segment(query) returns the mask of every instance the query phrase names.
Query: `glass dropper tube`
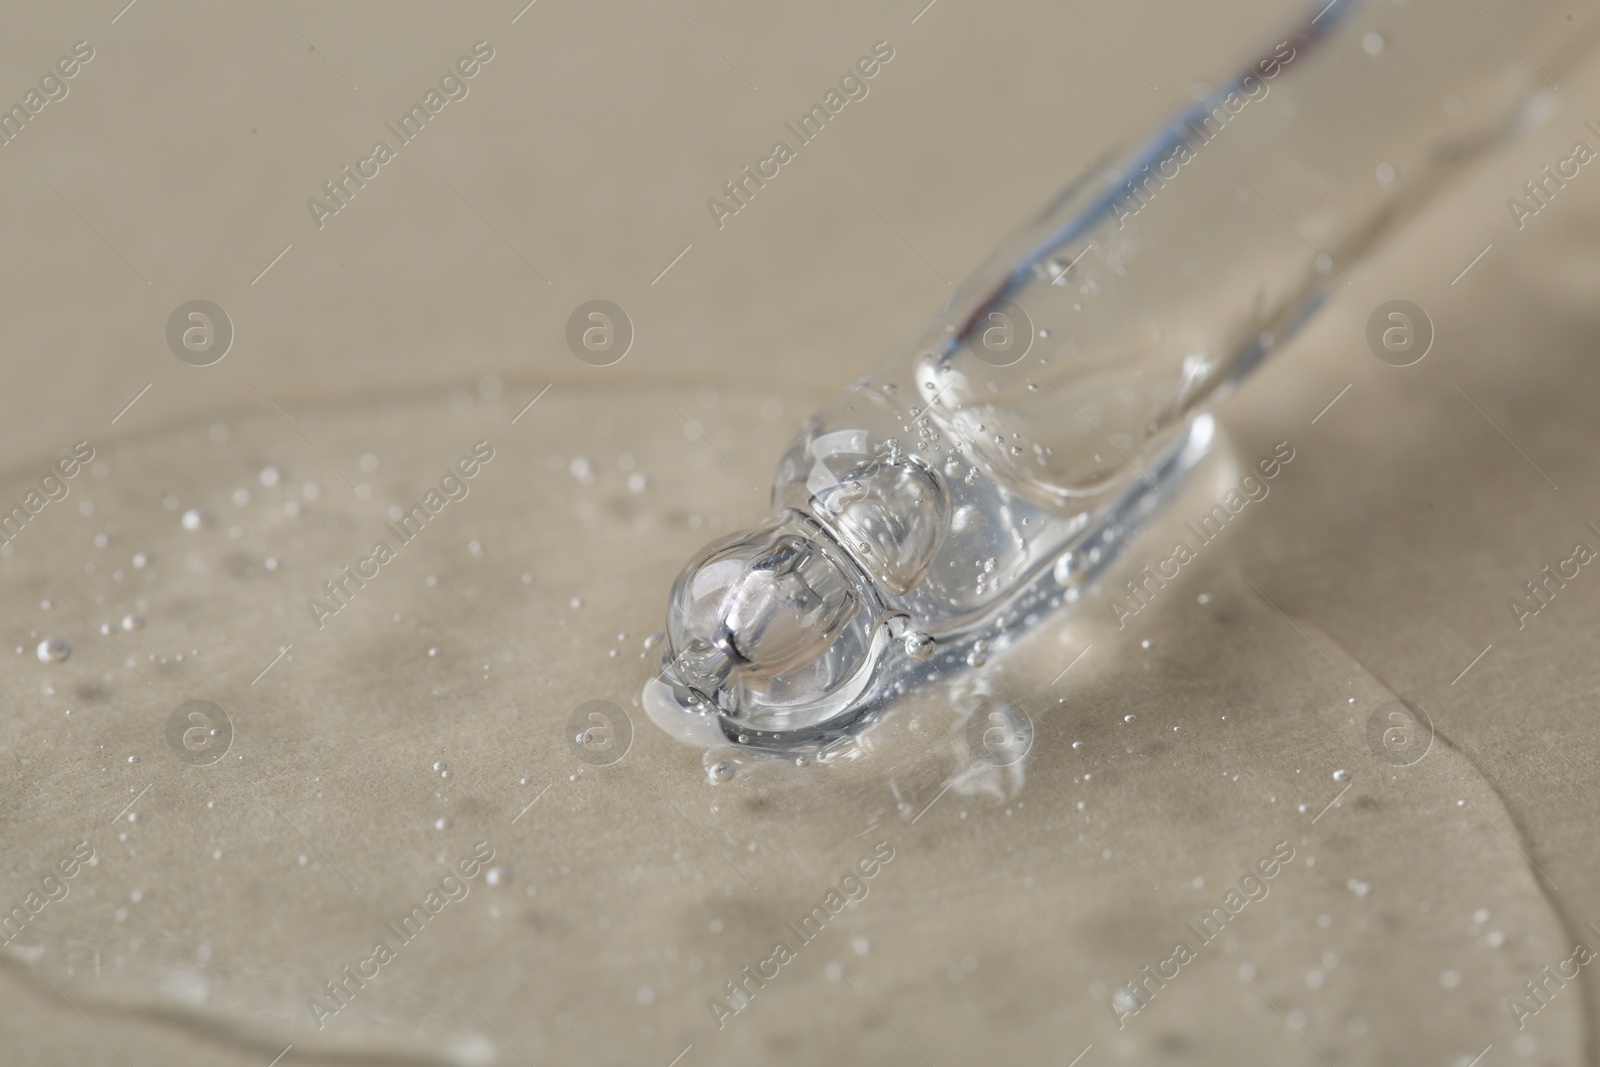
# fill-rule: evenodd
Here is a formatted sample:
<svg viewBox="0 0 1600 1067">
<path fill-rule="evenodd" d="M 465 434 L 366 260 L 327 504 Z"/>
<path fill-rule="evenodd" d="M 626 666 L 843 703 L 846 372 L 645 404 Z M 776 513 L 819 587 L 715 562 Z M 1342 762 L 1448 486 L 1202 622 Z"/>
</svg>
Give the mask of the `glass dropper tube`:
<svg viewBox="0 0 1600 1067">
<path fill-rule="evenodd" d="M 1212 429 L 1204 410 L 1272 352 L 1332 294 L 1348 284 L 1357 263 L 1477 157 L 1551 110 L 1556 74 L 1593 39 L 1600 12 L 1573 13 L 1549 0 L 1471 0 L 1466 4 L 1334 1 L 1322 3 L 1224 85 L 1201 95 L 1146 141 L 1095 166 L 979 268 L 930 327 L 807 422 L 780 462 L 772 493 L 777 515 L 761 528 L 714 543 L 688 565 L 672 591 L 662 671 L 644 693 L 652 719 L 687 740 L 777 749 L 828 742 L 855 730 L 908 684 L 941 679 L 1078 596 L 1205 451 Z"/>
</svg>

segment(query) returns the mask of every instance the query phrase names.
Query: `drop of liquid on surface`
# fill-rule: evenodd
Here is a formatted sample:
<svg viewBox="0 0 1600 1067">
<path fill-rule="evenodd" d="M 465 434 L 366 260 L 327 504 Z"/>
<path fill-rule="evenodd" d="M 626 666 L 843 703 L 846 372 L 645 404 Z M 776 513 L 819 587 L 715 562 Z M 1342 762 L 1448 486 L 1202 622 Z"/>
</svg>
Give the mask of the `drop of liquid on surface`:
<svg viewBox="0 0 1600 1067">
<path fill-rule="evenodd" d="M 706 769 L 709 780 L 713 784 L 722 784 L 733 780 L 736 772 L 735 766 L 728 760 L 717 760 L 708 764 Z"/>
<path fill-rule="evenodd" d="M 512 868 L 508 866 L 497 866 L 488 869 L 485 873 L 485 884 L 489 886 L 500 886 L 509 884 L 513 876 Z"/>
<path fill-rule="evenodd" d="M 41 641 L 36 648 L 36 655 L 41 662 L 54 663 L 64 662 L 71 656 L 72 646 L 65 638 L 55 637 L 50 637 Z"/>
<path fill-rule="evenodd" d="M 1350 779 L 1350 771 L 1341 769 L 1335 771 L 1332 776 L 1334 781 L 1339 782 L 1344 782 Z"/>
<path fill-rule="evenodd" d="M 121 627 L 124 631 L 134 631 L 142 629 L 146 625 L 146 621 L 143 616 L 136 613 L 130 613 L 123 616 L 120 623 Z"/>
<path fill-rule="evenodd" d="M 190 531 L 197 531 L 214 523 L 215 519 L 210 512 L 197 508 L 192 508 L 184 512 L 181 518 L 181 523 L 184 529 Z"/>
<path fill-rule="evenodd" d="M 914 659 L 924 661 L 932 657 L 936 644 L 935 638 L 928 634 L 917 630 L 906 635 L 904 639 L 904 648 L 907 654 Z"/>
</svg>

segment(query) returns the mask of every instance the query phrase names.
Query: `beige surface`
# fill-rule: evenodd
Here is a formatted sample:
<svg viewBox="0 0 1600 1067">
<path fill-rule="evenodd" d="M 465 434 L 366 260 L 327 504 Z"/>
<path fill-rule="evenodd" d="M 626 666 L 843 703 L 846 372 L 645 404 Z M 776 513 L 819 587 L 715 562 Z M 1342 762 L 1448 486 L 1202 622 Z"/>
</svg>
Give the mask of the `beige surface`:
<svg viewBox="0 0 1600 1067">
<path fill-rule="evenodd" d="M 1587 173 L 1519 234 L 1503 201 L 1600 109 L 1600 74 L 1564 81 L 1565 111 L 1435 206 L 1219 413 L 1242 463 L 1289 439 L 1298 453 L 1267 499 L 1125 632 L 1098 611 L 1060 622 L 958 692 L 924 694 L 877 731 L 866 756 L 839 768 L 748 769 L 721 787 L 636 712 L 634 746 L 621 764 L 580 769 L 563 736 L 571 709 L 597 696 L 633 708 L 672 574 L 706 538 L 759 516 L 772 463 L 798 421 L 909 331 L 996 240 L 1106 146 L 1162 115 L 1178 88 L 1229 66 L 1271 21 L 1268 3 L 1147 10 L 1080 4 L 1127 60 L 1070 7 L 938 5 L 866 14 L 845 3 L 759 12 L 736 4 L 586 5 L 500 5 L 180 6 L 145 0 L 128 9 L 17 12 L 0 42 L 9 100 L 80 39 L 96 56 L 0 157 L 6 231 L 4 341 L 16 382 L 3 398 L 4 502 L 19 501 L 61 448 L 88 439 L 104 466 L 79 474 L 0 559 L 13 655 L 4 660 L 1 903 L 12 908 L 82 839 L 98 854 L 0 955 L 0 1044 L 13 1062 L 266 1064 L 330 1062 L 672 1062 L 893 1062 L 1101 1062 L 1439 1063 L 1595 1063 L 1593 967 L 1518 1031 L 1502 1002 L 1596 933 L 1594 595 L 1588 568 L 1520 632 L 1505 602 L 1600 520 L 1593 411 L 1600 180 Z M 879 39 L 896 49 L 869 93 L 720 232 L 703 203 Z M 414 503 L 478 439 L 496 449 L 470 490 L 319 632 L 304 601 L 379 538 L 389 505 Z M 498 886 L 481 875 L 320 1031 L 305 1003 L 482 840 L 514 874 Z M 480 38 L 496 53 L 456 101 L 319 232 L 304 204 Z M 705 1004 L 881 840 L 895 851 L 864 897 L 719 1032 Z M 1296 858 L 1120 1032 L 1105 1004 L 1281 840 Z M 962 771 L 973 685 L 1046 709 L 1025 775 Z M 1378 364 L 1361 339 L 1370 309 L 1398 295 L 1427 307 L 1440 333 L 1430 357 L 1405 371 Z M 222 363 L 193 369 L 168 353 L 162 331 L 174 306 L 199 296 L 226 307 L 239 335 Z M 590 369 L 565 350 L 567 314 L 597 295 L 625 306 L 639 335 L 622 364 Z M 1366 716 L 1396 695 L 1423 705 L 1440 734 L 1421 764 L 1389 769 L 1367 750 Z M 237 730 L 223 763 L 186 767 L 166 746 L 167 716 L 190 698 L 222 704 Z M 140 611 L 148 627 L 110 635 L 146 682 L 62 598 L 96 624 Z M 72 658 L 44 665 L 31 652 L 44 634 L 69 638 Z M 1226 448 L 1191 491 L 1229 479 Z M 185 531 L 187 508 L 212 511 L 216 524 Z"/>
</svg>

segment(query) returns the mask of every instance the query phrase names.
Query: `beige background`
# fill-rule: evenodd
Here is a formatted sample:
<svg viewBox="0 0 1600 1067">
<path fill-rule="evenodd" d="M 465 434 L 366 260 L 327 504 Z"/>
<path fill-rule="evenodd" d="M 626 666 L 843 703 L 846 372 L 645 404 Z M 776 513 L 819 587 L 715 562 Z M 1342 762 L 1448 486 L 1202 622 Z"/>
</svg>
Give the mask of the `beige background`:
<svg viewBox="0 0 1600 1067">
<path fill-rule="evenodd" d="M 79 39 L 97 55 L 0 157 L 5 349 L 14 382 L 0 399 L 8 507 L 73 440 L 91 440 L 99 460 L 0 557 L 7 621 L 1 822 L 0 906 L 10 909 L 81 839 L 100 856 L 0 954 L 0 1039 L 16 1063 L 271 1063 L 362 1063 L 821 1063 L 1108 1062 L 1436 1063 L 1596 1063 L 1592 967 L 1518 1033 L 1503 1000 L 1596 933 L 1594 631 L 1600 608 L 1588 569 L 1520 632 L 1505 602 L 1598 522 L 1594 406 L 1599 180 L 1586 173 L 1520 234 L 1503 202 L 1600 110 L 1600 70 L 1563 76 L 1561 114 L 1436 203 L 1218 414 L 1231 441 L 1195 482 L 1198 495 L 1286 438 L 1298 453 L 1265 502 L 1126 632 L 1097 611 L 1062 621 L 956 692 L 922 694 L 843 768 L 747 768 L 720 787 L 634 708 L 671 577 L 701 542 L 760 516 L 771 466 L 798 422 L 917 325 L 993 244 L 1094 157 L 1160 118 L 1194 81 L 1228 70 L 1280 21 L 1279 5 L 856 5 L 624 4 L 187 4 L 143 0 L 7 12 L 0 100 L 13 100 Z M 480 438 L 496 452 L 471 489 L 319 633 L 303 604 Z M 304 1004 L 482 839 L 513 875 L 494 887 L 481 877 L 320 1031 Z M 703 203 L 880 39 L 897 53 L 856 102 L 720 232 Z M 1280 840 L 1297 855 L 1261 900 L 1119 1032 L 1105 1003 Z M 880 840 L 896 850 L 869 892 L 719 1032 L 705 1004 Z M 320 232 L 304 204 L 481 38 L 496 58 Z M 962 715 L 985 686 L 1041 711 L 1025 775 L 965 769 Z M 1370 309 L 1395 296 L 1418 301 L 1439 328 L 1433 353 L 1404 371 L 1376 362 L 1361 338 Z M 592 697 L 633 710 L 634 746 L 621 764 L 583 769 L 565 743 L 567 714 Z M 1423 763 L 1389 769 L 1366 749 L 1366 715 L 1397 696 L 1423 705 L 1439 732 Z M 172 309 L 202 296 L 225 307 L 238 333 L 228 357 L 208 369 L 180 364 L 163 339 Z M 567 315 L 595 296 L 623 305 L 638 335 L 622 364 L 591 369 L 565 348 Z M 227 708 L 237 733 L 222 763 L 187 767 L 165 745 L 171 709 L 198 697 Z M 72 641 L 69 661 L 44 665 L 31 650 L 47 634 Z M 133 610 L 149 625 L 102 640 L 93 627 Z M 178 521 L 192 507 L 216 518 L 195 532 Z"/>
</svg>

